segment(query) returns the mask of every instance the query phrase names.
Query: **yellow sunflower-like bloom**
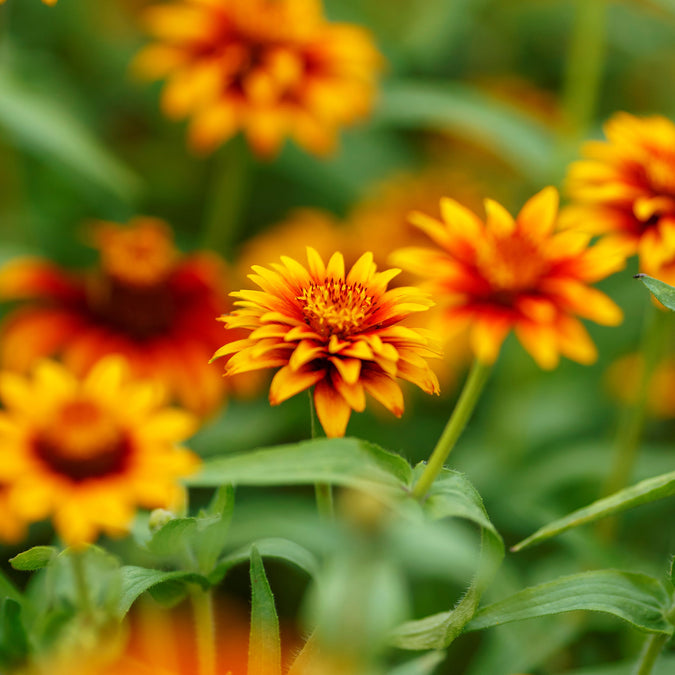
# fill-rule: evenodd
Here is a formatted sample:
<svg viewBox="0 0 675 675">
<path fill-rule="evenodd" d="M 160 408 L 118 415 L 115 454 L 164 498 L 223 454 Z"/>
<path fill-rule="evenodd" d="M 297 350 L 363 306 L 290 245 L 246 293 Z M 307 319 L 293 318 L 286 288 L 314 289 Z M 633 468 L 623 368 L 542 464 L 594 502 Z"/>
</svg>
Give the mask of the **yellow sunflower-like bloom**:
<svg viewBox="0 0 675 675">
<path fill-rule="evenodd" d="M 124 534 L 137 508 L 169 508 L 179 505 L 184 490 L 177 481 L 197 468 L 198 458 L 179 444 L 196 430 L 196 421 L 189 413 L 163 406 L 162 390 L 153 384 L 128 381 L 125 361 L 117 357 L 108 357 L 96 365 L 82 381 L 63 366 L 51 361 L 40 361 L 31 377 L 8 372 L 0 373 L 0 397 L 5 408 L 0 414 L 0 481 L 9 504 L 20 521 L 36 521 L 51 516 L 56 530 L 67 545 L 80 545 L 94 541 L 100 532 L 115 535 Z"/>
<path fill-rule="evenodd" d="M 394 263 L 424 277 L 435 301 L 440 305 L 446 336 L 457 330 L 469 327 L 471 347 L 479 360 L 489 363 L 494 361 L 507 334 L 513 329 L 524 347 L 542 368 L 551 369 L 558 364 L 560 353 L 583 364 L 596 360 L 596 349 L 578 316 L 606 325 L 617 325 L 622 319 L 622 312 L 612 300 L 588 284 L 606 277 L 624 266 L 624 250 L 611 241 L 589 246 L 590 235 L 573 231 L 557 232 L 558 194 L 554 188 L 546 188 L 528 201 L 515 219 L 499 204 L 491 200 L 486 201 L 487 218 L 485 224 L 471 211 L 449 198 L 441 200 L 442 218 L 438 220 L 419 212 L 413 213 L 410 219 L 436 243 L 436 248 L 409 248 L 398 251 L 392 257 Z"/>
<path fill-rule="evenodd" d="M 363 254 L 346 274 L 342 253 L 334 253 L 326 266 L 316 250 L 307 247 L 308 269 L 291 258 L 281 257 L 281 264 L 271 264 L 272 270 L 255 265 L 250 279 L 263 290 L 245 290 L 232 294 L 239 299 L 237 311 L 221 318 L 228 329 L 242 329 L 250 331 L 248 338 L 227 344 L 216 352 L 214 358 L 232 355 L 225 369 L 227 375 L 271 367 L 281 367 L 272 380 L 269 397 L 272 404 L 277 404 L 314 385 L 314 400 L 318 417 L 328 437 L 337 437 L 344 435 L 351 411 L 364 411 L 366 391 L 398 417 L 403 413 L 404 403 L 397 377 L 414 383 L 428 393 L 438 393 L 438 382 L 424 358 L 437 355 L 422 332 L 399 324 L 412 313 L 425 310 L 433 304 L 418 288 L 406 287 L 387 290 L 388 283 L 400 270 L 376 271 L 372 253 Z"/>
<path fill-rule="evenodd" d="M 639 118 L 626 113 L 617 113 L 603 127 L 608 141 L 591 141 L 584 146 L 585 159 L 571 164 L 568 179 L 568 190 L 573 203 L 564 213 L 564 224 L 596 234 L 612 234 L 628 247 L 629 254 L 639 253 L 641 265 L 649 267 L 658 266 L 662 259 L 664 246 L 675 241 L 675 124 L 662 116 Z"/>
<path fill-rule="evenodd" d="M 276 153 L 285 137 L 290 136 L 310 153 L 323 154 L 333 149 L 339 128 L 365 116 L 371 109 L 375 91 L 375 79 L 381 59 L 368 32 L 358 26 L 328 23 L 323 16 L 320 0 L 180 0 L 171 4 L 150 8 L 146 15 L 147 29 L 158 40 L 139 54 L 134 65 L 136 72 L 146 79 L 168 78 L 160 103 L 165 114 L 176 119 L 191 117 L 189 136 L 191 146 L 198 151 L 209 152 L 241 130 L 258 154 L 268 156 Z"/>
</svg>

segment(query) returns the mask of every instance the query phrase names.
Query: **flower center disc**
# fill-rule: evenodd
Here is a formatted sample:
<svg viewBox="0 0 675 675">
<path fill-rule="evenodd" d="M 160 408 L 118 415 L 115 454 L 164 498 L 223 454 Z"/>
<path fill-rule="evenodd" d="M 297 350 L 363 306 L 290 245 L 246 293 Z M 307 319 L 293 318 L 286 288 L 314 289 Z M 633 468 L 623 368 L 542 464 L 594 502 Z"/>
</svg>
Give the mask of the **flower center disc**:
<svg viewBox="0 0 675 675">
<path fill-rule="evenodd" d="M 372 296 L 368 295 L 365 288 L 360 284 L 348 284 L 342 281 L 329 280 L 322 284 L 312 284 L 303 290 L 301 295 L 296 298 L 302 303 L 302 309 L 306 322 L 311 328 L 324 337 L 335 335 L 344 337 L 363 329 L 365 322 L 374 309 L 374 300 Z"/>
<path fill-rule="evenodd" d="M 121 472 L 124 468 L 130 451 L 130 445 L 126 436 L 98 405 L 86 399 L 75 399 L 65 404 L 50 421 L 49 428 L 38 435 L 34 442 L 34 446 L 37 456 L 53 470 L 77 482 L 93 478 L 98 478 Z"/>
</svg>

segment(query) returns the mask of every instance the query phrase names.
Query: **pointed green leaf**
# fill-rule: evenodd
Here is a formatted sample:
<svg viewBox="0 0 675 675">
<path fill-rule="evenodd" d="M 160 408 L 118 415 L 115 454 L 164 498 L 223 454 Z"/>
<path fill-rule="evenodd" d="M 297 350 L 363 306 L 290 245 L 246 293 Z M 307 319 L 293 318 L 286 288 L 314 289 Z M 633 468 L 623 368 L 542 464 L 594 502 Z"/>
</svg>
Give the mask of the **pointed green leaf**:
<svg viewBox="0 0 675 675">
<path fill-rule="evenodd" d="M 428 653 L 421 657 L 408 662 L 389 671 L 388 675 L 431 675 L 435 669 L 445 658 L 446 653 L 436 651 Z"/>
<path fill-rule="evenodd" d="M 675 311 L 675 287 L 669 285 L 659 280 L 645 274 L 637 274 L 634 278 L 641 280 L 650 291 L 664 306 L 673 311 Z"/>
<path fill-rule="evenodd" d="M 539 529 L 534 534 L 512 547 L 512 551 L 517 552 L 527 547 L 553 537 L 575 527 L 592 522 L 601 518 L 621 512 L 633 507 L 675 495 L 675 472 L 670 472 L 653 478 L 647 479 L 578 510 Z"/>
<path fill-rule="evenodd" d="M 155 555 L 162 558 L 176 558 L 182 556 L 186 546 L 191 540 L 197 530 L 197 520 L 194 518 L 173 518 L 157 529 L 148 543 L 148 549 Z"/>
<path fill-rule="evenodd" d="M 188 479 L 189 485 L 212 487 L 230 483 L 236 485 L 287 485 L 310 484 L 321 482 L 369 489 L 375 485 L 400 490 L 409 484 L 411 475 L 410 465 L 403 458 L 364 441 L 353 438 L 321 439 L 257 450 L 243 454 L 206 461 L 198 474 Z"/>
<path fill-rule="evenodd" d="M 50 564 L 50 563 L 58 553 L 57 548 L 50 546 L 37 546 L 23 552 L 8 560 L 14 569 L 22 571 L 33 571 L 41 569 Z"/>
<path fill-rule="evenodd" d="M 250 559 L 252 550 L 255 546 L 260 556 L 276 558 L 290 562 L 314 577 L 318 574 L 318 560 L 312 553 L 303 547 L 289 540 L 280 538 L 259 539 L 254 545 L 247 546 L 230 554 L 220 561 L 209 576 L 210 582 L 215 585 L 220 582 L 231 568 L 245 561 Z"/>
<path fill-rule="evenodd" d="M 250 579 L 252 590 L 251 621 L 248 664 L 248 675 L 281 675 L 281 655 L 279 625 L 273 595 L 267 579 L 261 557 L 256 547 L 252 546 L 251 551 Z"/>
<path fill-rule="evenodd" d="M 206 590 L 210 585 L 208 581 L 203 575 L 190 572 L 180 571 L 163 571 L 134 566 L 125 566 L 121 568 L 122 582 L 122 588 L 117 609 L 117 614 L 122 617 L 127 613 L 136 599 L 144 592 L 162 583 L 179 581 L 183 583 L 196 583 Z"/>
<path fill-rule="evenodd" d="M 200 570 L 206 574 L 211 574 L 221 553 L 227 544 L 227 538 L 234 508 L 234 488 L 230 485 L 225 485 L 217 489 L 207 510 L 198 519 L 198 531 L 193 540 L 193 548 Z"/>
<path fill-rule="evenodd" d="M 675 628 L 664 616 L 670 605 L 670 599 L 661 584 L 655 579 L 646 575 L 610 570 L 600 570 L 563 577 L 553 581 L 528 588 L 481 610 L 467 625 L 466 631 L 479 630 L 515 621 L 578 610 L 594 611 L 608 613 L 627 621 L 637 628 L 648 632 L 672 634 Z"/>
<path fill-rule="evenodd" d="M 483 505 L 480 495 L 465 477 L 456 472 L 445 469 L 432 487 L 424 504 L 424 509 L 430 518 L 440 518 L 452 516 L 465 518 L 473 521 L 481 527 L 480 557 L 477 571 L 467 591 L 458 604 L 451 610 L 432 615 L 418 620 L 406 622 L 397 628 L 392 637 L 393 644 L 399 648 L 416 650 L 445 648 L 460 634 L 476 612 L 481 596 L 494 577 L 504 557 L 504 545 L 502 539 L 490 521 Z M 419 473 L 424 467 L 418 466 L 415 471 Z"/>
</svg>

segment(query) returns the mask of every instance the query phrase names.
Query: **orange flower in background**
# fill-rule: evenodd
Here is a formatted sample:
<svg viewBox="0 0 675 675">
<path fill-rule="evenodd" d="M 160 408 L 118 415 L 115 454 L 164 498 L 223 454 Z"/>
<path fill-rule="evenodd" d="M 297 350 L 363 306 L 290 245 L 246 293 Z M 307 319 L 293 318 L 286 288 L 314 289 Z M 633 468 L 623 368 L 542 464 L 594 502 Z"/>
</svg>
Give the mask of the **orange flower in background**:
<svg viewBox="0 0 675 675">
<path fill-rule="evenodd" d="M 382 60 L 366 30 L 350 24 L 331 24 L 324 19 L 320 0 L 183 0 L 166 5 L 153 7 L 145 14 L 148 31 L 158 40 L 138 54 L 134 65 L 137 73 L 147 79 L 167 78 L 161 103 L 164 113 L 175 119 L 190 117 L 189 140 L 194 149 L 204 152 L 211 151 L 241 130 L 257 154 L 267 156 L 274 155 L 288 135 L 311 153 L 323 154 L 334 149 L 340 127 L 365 117 L 372 107 L 375 91 L 375 79 Z"/>
<path fill-rule="evenodd" d="M 527 202 L 515 219 L 493 200 L 486 200 L 487 218 L 485 224 L 471 211 L 448 197 L 441 201 L 442 218 L 438 220 L 419 212 L 411 214 L 411 221 L 430 237 L 437 247 L 401 249 L 392 256 L 394 263 L 422 276 L 443 313 L 442 320 L 447 335 L 465 328 L 469 328 L 471 347 L 479 360 L 489 363 L 494 361 L 509 331 L 514 330 L 520 342 L 542 368 L 551 369 L 558 364 L 560 353 L 580 363 L 592 363 L 596 357 L 596 348 L 578 317 L 587 318 L 605 325 L 617 325 L 622 319 L 621 310 L 606 295 L 588 286 L 623 267 L 625 260 L 622 249 L 610 241 L 589 247 L 590 235 L 573 231 L 557 232 L 558 192 L 553 188 L 546 188 Z"/>
<path fill-rule="evenodd" d="M 50 361 L 40 361 L 31 377 L 8 372 L 0 373 L 0 395 L 5 409 L 0 412 L 0 478 L 9 504 L 20 520 L 35 521 L 51 516 L 56 530 L 67 545 L 79 545 L 94 541 L 101 531 L 115 536 L 125 533 L 137 507 L 168 508 L 179 506 L 183 496 L 183 488 L 177 482 L 196 468 L 198 457 L 178 445 L 196 430 L 196 419 L 187 412 L 164 407 L 162 392 L 155 384 L 129 381 L 126 366 L 120 357 L 106 357 L 81 381 L 61 365 Z"/>
<path fill-rule="evenodd" d="M 273 367 L 281 367 L 270 384 L 270 402 L 275 405 L 312 386 L 317 415 L 328 437 L 338 437 L 344 435 L 351 411 L 364 411 L 365 393 L 369 393 L 398 417 L 404 412 L 403 396 L 395 377 L 414 383 L 428 393 L 438 393 L 438 382 L 424 358 L 437 355 L 427 339 L 420 331 L 400 325 L 400 321 L 415 312 L 426 310 L 433 303 L 417 288 L 405 287 L 387 290 L 387 284 L 399 271 L 393 270 L 377 273 L 371 252 L 364 254 L 346 274 L 342 253 L 334 253 L 326 266 L 315 249 L 307 247 L 308 269 L 291 258 L 281 257 L 282 264 L 273 264 L 270 269 L 254 265 L 251 280 L 262 289 L 234 293 L 239 308 L 222 319 L 228 329 L 243 329 L 251 332 L 247 338 L 227 344 L 216 352 L 214 358 L 232 355 L 225 369 L 226 375 Z"/>
<path fill-rule="evenodd" d="M 661 264 L 665 248 L 671 248 L 675 242 L 675 126 L 670 120 L 659 116 L 639 118 L 626 113 L 616 113 L 604 126 L 607 141 L 591 141 L 584 145 L 586 159 L 571 164 L 568 179 L 568 190 L 573 203 L 564 213 L 564 224 L 596 234 L 609 234 L 618 238 L 629 250 L 630 254 L 639 253 L 641 266 L 652 268 Z"/>
<path fill-rule="evenodd" d="M 37 358 L 57 355 L 77 374 L 84 374 L 102 357 L 111 353 L 124 354 L 136 376 L 158 378 L 180 404 L 201 415 L 214 411 L 224 398 L 225 386 L 218 369 L 208 365 L 208 359 L 222 342 L 222 331 L 214 318 L 230 307 L 223 289 L 225 285 L 223 264 L 213 254 L 203 252 L 183 257 L 174 246 L 170 230 L 164 222 L 151 218 L 135 218 L 127 227 L 103 222 L 93 230 L 93 241 L 100 254 L 99 266 L 87 274 L 73 275 L 43 259 L 25 259 L 12 262 L 0 271 L 0 300 L 23 300 L 23 305 L 10 314 L 4 325 L 0 347 L 0 360 L 3 367 L 21 371 L 31 368 Z"/>
</svg>

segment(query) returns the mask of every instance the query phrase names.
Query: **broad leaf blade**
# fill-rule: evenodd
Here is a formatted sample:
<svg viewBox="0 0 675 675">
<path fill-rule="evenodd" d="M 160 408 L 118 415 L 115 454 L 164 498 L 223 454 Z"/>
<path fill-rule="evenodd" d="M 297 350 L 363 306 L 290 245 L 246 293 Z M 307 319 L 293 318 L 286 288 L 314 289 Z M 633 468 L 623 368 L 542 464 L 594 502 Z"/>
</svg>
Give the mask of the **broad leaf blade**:
<svg viewBox="0 0 675 675">
<path fill-rule="evenodd" d="M 273 595 L 267 579 L 261 557 L 255 546 L 251 550 L 250 578 L 252 590 L 251 623 L 249 646 L 248 669 L 249 675 L 281 675 L 281 656 L 279 626 Z"/>
<path fill-rule="evenodd" d="M 618 513 L 636 506 L 658 500 L 675 494 L 675 472 L 670 472 L 653 478 L 647 479 L 607 497 L 597 501 L 541 528 L 529 537 L 512 547 L 512 551 L 517 552 L 527 547 L 553 537 L 575 527 L 592 522 L 601 518 Z"/>
<path fill-rule="evenodd" d="M 675 311 L 675 287 L 669 285 L 659 280 L 645 274 L 638 274 L 634 277 L 642 281 L 642 282 L 656 298 L 658 300 L 666 307 L 672 311 Z"/>
<path fill-rule="evenodd" d="M 48 566 L 58 553 L 57 548 L 50 546 L 36 546 L 13 557 L 9 561 L 14 569 L 22 571 L 35 571 Z"/>
<path fill-rule="evenodd" d="M 646 575 L 610 570 L 601 570 L 572 575 L 525 589 L 504 600 L 482 609 L 467 625 L 466 631 L 479 630 L 515 621 L 578 610 L 594 611 L 608 613 L 627 621 L 640 630 L 657 633 L 673 634 L 674 627 L 666 620 L 664 615 L 670 605 L 667 593 L 658 581 Z"/>
<path fill-rule="evenodd" d="M 235 456 L 214 459 L 204 463 L 201 472 L 187 480 L 191 486 L 218 486 L 228 483 L 236 485 L 296 485 L 323 482 L 368 489 L 375 485 L 401 489 L 409 484 L 411 472 L 410 466 L 403 458 L 364 441 L 352 438 L 320 439 L 258 450 Z"/>
</svg>

